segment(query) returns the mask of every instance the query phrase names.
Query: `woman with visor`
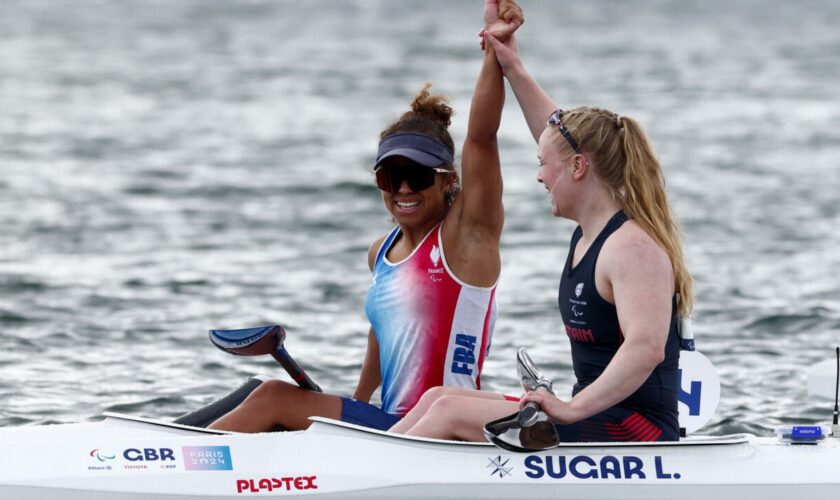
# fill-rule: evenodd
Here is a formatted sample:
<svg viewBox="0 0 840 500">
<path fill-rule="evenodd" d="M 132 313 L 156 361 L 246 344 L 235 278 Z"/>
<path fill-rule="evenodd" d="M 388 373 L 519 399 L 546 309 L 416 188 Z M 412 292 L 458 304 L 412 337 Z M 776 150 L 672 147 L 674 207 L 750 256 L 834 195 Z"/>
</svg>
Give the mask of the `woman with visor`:
<svg viewBox="0 0 840 500">
<path fill-rule="evenodd" d="M 280 427 L 291 431 L 308 428 L 310 416 L 323 416 L 373 428 L 388 429 L 410 410 L 428 388 L 444 385 L 474 389 L 480 386 L 479 374 L 490 343 L 495 321 L 495 289 L 500 270 L 499 242 L 503 224 L 502 185 L 496 136 L 504 100 L 504 87 L 501 69 L 491 50 L 486 52 L 472 99 L 467 133 L 462 152 L 462 172 L 460 182 L 454 165 L 455 147 L 448 130 L 452 110 L 441 95 L 430 95 L 428 83 L 415 98 L 409 110 L 381 133 L 374 173 L 386 207 L 397 226 L 372 243 L 367 257 L 373 276 L 364 307 L 371 324 L 366 355 L 353 398 L 308 391 L 278 380 L 265 381 L 238 407 L 212 424 L 212 428 L 248 432 L 268 431 Z M 485 26 L 504 40 L 522 23 L 521 12 L 513 1 L 488 0 L 485 6 Z M 381 409 L 367 403 L 381 383 Z"/>
<path fill-rule="evenodd" d="M 536 179 L 547 189 L 553 215 L 573 220 L 579 224 L 573 234 L 567 259 L 562 268 L 558 300 L 564 331 L 570 342 L 576 380 L 571 400 L 560 399 L 543 389 L 527 393 L 517 402 L 498 394 L 454 388 L 437 388 L 426 393 L 412 411 L 391 430 L 398 432 L 436 438 L 484 441 L 483 425 L 511 414 L 530 401 L 538 403 L 553 422 L 561 441 L 667 441 L 679 439 L 677 400 L 679 345 L 676 317 L 689 313 L 692 303 L 691 278 L 685 266 L 678 228 L 671 214 L 660 167 L 646 135 L 635 120 L 600 108 L 582 107 L 562 112 L 524 69 L 513 36 L 506 43 L 485 34 L 488 51 L 494 52 L 517 98 L 538 147 L 539 172 Z"/>
</svg>

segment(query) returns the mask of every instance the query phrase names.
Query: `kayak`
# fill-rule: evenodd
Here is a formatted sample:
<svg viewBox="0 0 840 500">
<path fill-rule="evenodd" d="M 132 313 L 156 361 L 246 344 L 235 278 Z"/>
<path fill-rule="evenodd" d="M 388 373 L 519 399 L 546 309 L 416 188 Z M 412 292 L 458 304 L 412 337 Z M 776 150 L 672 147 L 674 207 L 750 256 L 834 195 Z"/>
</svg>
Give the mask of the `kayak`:
<svg viewBox="0 0 840 500">
<path fill-rule="evenodd" d="M 763 437 L 745 434 L 710 437 L 692 436 L 673 443 L 567 443 L 542 452 L 516 454 L 485 443 L 468 443 L 402 436 L 314 416 L 312 426 L 306 431 L 253 434 L 229 433 L 153 419 L 110 413 L 98 422 L 0 429 L 0 499 L 171 499 L 309 496 L 320 498 L 419 498 L 692 499 L 834 499 L 840 497 L 840 438 L 825 436 L 793 445 L 787 437 Z"/>
<path fill-rule="evenodd" d="M 320 498 L 468 498 L 485 500 L 499 498 L 608 499 L 789 499 L 798 496 L 812 500 L 840 498 L 840 428 L 837 424 L 837 388 L 840 378 L 840 348 L 836 349 L 835 426 L 790 426 L 777 430 L 777 437 L 758 437 L 747 433 L 723 436 L 690 436 L 677 442 L 547 443 L 536 449 L 521 439 L 547 418 L 537 407 L 485 425 L 485 434 L 494 443 L 470 443 L 404 436 L 319 417 L 305 431 L 246 434 L 206 429 L 208 424 L 238 405 L 267 378 L 256 376 L 215 402 L 170 421 L 110 413 L 98 422 L 0 429 L 0 499 L 28 500 L 171 499 L 309 496 Z M 272 355 L 302 388 L 320 391 L 284 347 L 285 331 L 279 325 L 237 330 L 212 330 L 209 337 L 216 347 L 237 355 Z M 707 360 L 693 350 L 681 356 L 681 379 L 690 390 L 680 390 L 680 425 L 688 433 L 701 426 L 718 402 L 719 380 L 707 377 Z M 517 370 L 524 389 L 552 386 L 521 348 Z"/>
</svg>

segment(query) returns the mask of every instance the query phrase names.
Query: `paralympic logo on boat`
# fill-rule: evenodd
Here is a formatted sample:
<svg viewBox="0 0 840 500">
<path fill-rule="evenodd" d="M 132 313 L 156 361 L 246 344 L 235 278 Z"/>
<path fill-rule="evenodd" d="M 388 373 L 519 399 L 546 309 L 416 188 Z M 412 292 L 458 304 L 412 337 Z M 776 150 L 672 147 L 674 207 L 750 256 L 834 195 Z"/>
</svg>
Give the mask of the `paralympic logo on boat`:
<svg viewBox="0 0 840 500">
<path fill-rule="evenodd" d="M 113 460 L 117 457 L 114 454 L 108 455 L 103 452 L 100 452 L 100 449 L 97 448 L 90 451 L 89 456 L 99 461 L 104 462 L 109 460 Z"/>
<path fill-rule="evenodd" d="M 108 462 L 108 464 L 94 465 L 89 466 L 87 470 L 112 470 L 111 461 L 122 463 L 122 468 L 126 470 L 148 470 L 151 463 L 155 463 L 155 467 L 164 470 L 174 470 L 178 468 L 178 462 L 172 449 L 164 447 L 158 448 L 128 448 L 123 450 L 120 454 L 121 458 L 118 458 L 118 453 L 105 452 L 98 448 L 93 449 L 89 452 L 89 456 L 99 462 Z"/>
<path fill-rule="evenodd" d="M 98 449 L 92 449 L 89 453 L 90 459 L 97 461 L 92 464 L 88 465 L 88 471 L 109 471 L 114 469 L 110 464 L 106 463 L 116 458 L 116 454 L 109 454 L 108 452 L 104 452 L 97 448 Z"/>
</svg>

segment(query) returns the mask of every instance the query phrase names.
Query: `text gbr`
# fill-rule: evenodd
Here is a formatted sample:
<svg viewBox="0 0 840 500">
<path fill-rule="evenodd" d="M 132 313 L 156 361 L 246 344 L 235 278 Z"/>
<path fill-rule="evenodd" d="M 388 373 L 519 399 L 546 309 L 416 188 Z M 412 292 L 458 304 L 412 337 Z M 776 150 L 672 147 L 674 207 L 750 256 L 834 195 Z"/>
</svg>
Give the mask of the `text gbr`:
<svg viewBox="0 0 840 500">
<path fill-rule="evenodd" d="M 134 448 L 124 449 L 123 456 L 126 460 L 134 462 L 141 461 L 163 461 L 170 460 L 175 461 L 174 450 L 167 448 L 143 448 L 142 450 Z"/>
</svg>

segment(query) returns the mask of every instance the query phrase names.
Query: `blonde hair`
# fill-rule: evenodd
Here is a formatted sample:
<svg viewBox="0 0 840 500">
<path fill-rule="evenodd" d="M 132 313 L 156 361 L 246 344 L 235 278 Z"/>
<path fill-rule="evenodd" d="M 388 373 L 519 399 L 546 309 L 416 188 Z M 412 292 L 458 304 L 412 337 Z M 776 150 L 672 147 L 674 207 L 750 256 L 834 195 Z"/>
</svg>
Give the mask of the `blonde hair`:
<svg viewBox="0 0 840 500">
<path fill-rule="evenodd" d="M 675 289 L 679 296 L 679 313 L 686 316 L 691 312 L 694 301 L 691 276 L 685 262 L 679 227 L 668 202 L 663 175 L 649 139 L 639 124 L 634 120 L 600 108 L 580 107 L 563 113 L 562 121 L 577 142 L 581 151 L 591 155 L 595 174 L 608 188 L 630 219 L 634 221 L 665 250 L 670 259 L 675 279 Z M 549 125 L 555 135 L 554 140 L 572 151 L 556 127 Z"/>
</svg>

